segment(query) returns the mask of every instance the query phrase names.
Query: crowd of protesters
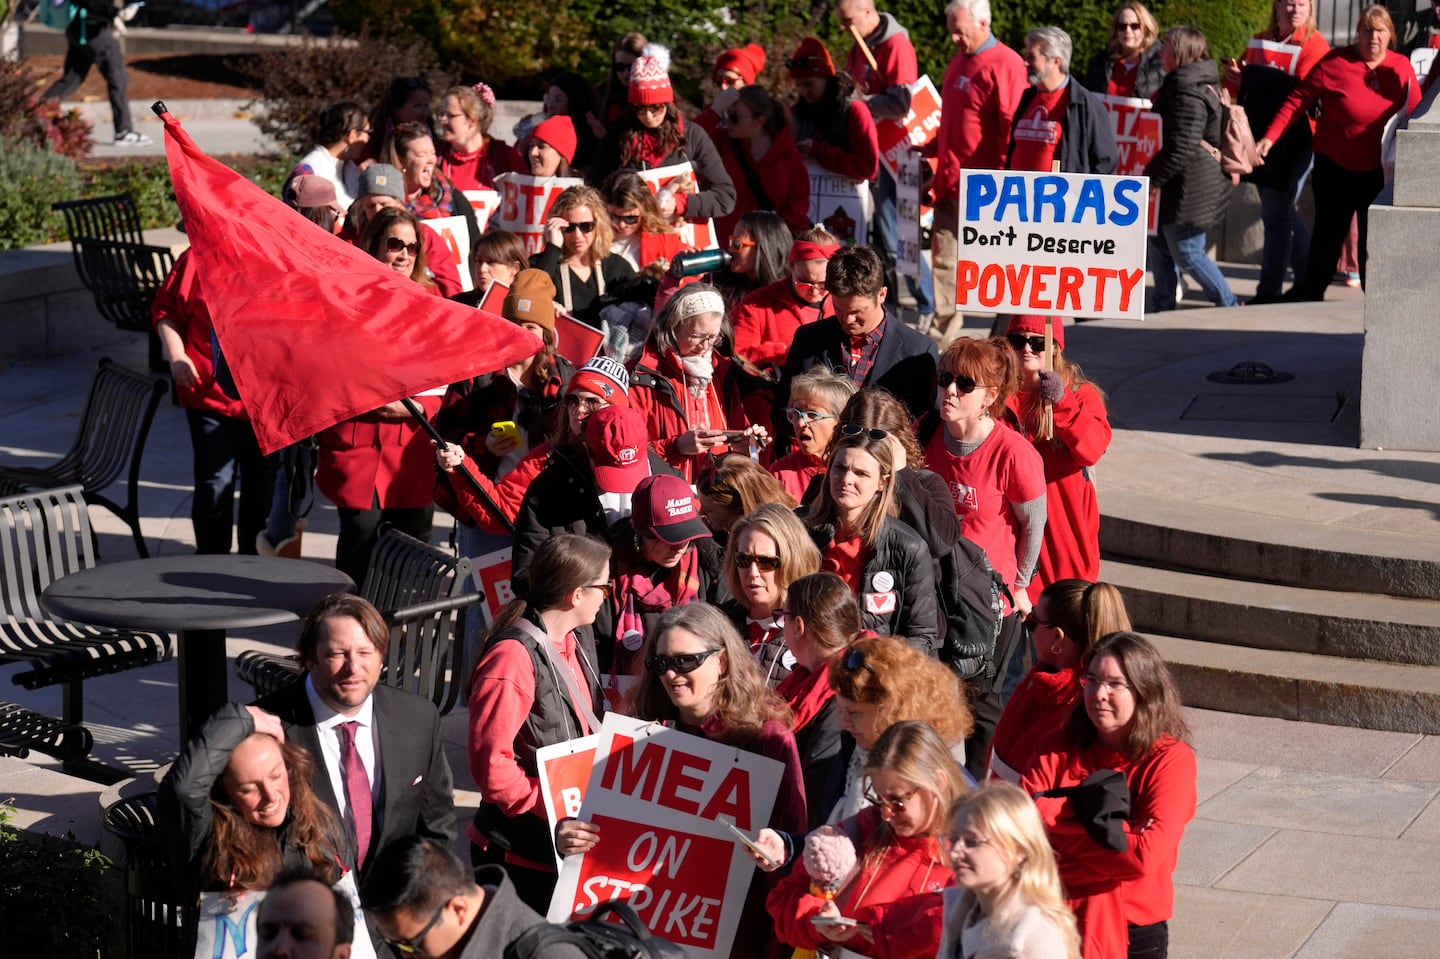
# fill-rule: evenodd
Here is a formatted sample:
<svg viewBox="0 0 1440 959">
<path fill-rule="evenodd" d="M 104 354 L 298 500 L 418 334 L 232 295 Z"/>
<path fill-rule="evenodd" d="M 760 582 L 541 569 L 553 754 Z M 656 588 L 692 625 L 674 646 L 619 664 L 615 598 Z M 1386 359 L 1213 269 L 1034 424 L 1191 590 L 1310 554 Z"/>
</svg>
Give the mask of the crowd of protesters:
<svg viewBox="0 0 1440 959">
<path fill-rule="evenodd" d="M 905 116 L 918 67 L 906 29 L 870 0 L 837 0 L 854 42 L 841 52 L 807 37 L 783 64 L 794 98 L 759 84 L 766 54 L 756 45 L 727 50 L 713 63 L 714 101 L 692 120 L 675 101 L 668 53 L 632 32 L 613 45 L 612 71 L 599 86 L 560 73 L 511 146 L 493 130 L 494 95 L 484 83 L 433 91 L 417 78 L 397 78 L 375 109 L 337 103 L 318 117 L 316 143 L 284 187 L 286 203 L 427 291 L 496 312 L 541 340 L 534 356 L 419 399 L 445 441 L 433 443 L 398 402 L 336 425 L 313 439 L 314 456 L 260 457 L 242 406 L 222 382 L 201 281 L 184 256 L 156 302 L 156 323 L 192 428 L 198 551 L 228 552 L 237 471 L 242 485 L 240 551 L 299 556 L 298 490 L 315 484 L 341 514 L 336 563 L 359 583 L 382 522 L 429 540 L 436 505 L 455 516 L 458 551 L 475 558 L 510 546 L 515 601 L 466 636 L 470 771 L 482 798 L 468 831 L 474 876 L 444 847 L 456 839 L 448 766 L 441 754 L 415 781 L 439 792 L 402 826 L 362 795 L 406 776 L 384 734 L 402 694 L 377 694 L 386 631 L 371 610 L 331 602 L 302 633 L 303 691 L 217 714 L 172 768 L 161 795 L 186 883 L 199 893 L 263 888 L 297 865 L 328 887 L 353 867 L 377 944 L 428 957 L 493 955 L 549 909 L 558 861 L 605 842 L 583 818 L 547 822 L 536 752 L 593 732 L 610 710 L 776 759 L 784 770 L 731 953 L 1104 959 L 1165 957 L 1179 842 L 1196 806 L 1196 767 L 1174 682 L 1154 646 L 1133 632 L 1118 591 L 1099 580 L 1099 511 L 1092 473 L 1111 440 L 1104 393 L 1067 354 L 1061 318 L 1003 316 L 993 339 L 958 336 L 954 290 L 959 171 L 973 167 L 1111 174 L 1118 155 L 1101 96 L 1153 98 L 1165 139 L 1148 172 L 1159 191 L 1158 230 L 1150 245 L 1157 309 L 1171 308 L 1182 270 L 1218 305 L 1236 301 L 1203 245 L 1232 188 L 1215 158 L 1224 89 L 1246 106 L 1257 132 L 1266 245 L 1258 300 L 1322 297 L 1355 215 L 1364 277 L 1365 207 L 1383 183 L 1380 130 L 1421 92 L 1385 7 L 1366 8 L 1353 45 L 1331 51 L 1316 29 L 1311 0 L 1279 0 L 1258 39 L 1296 52 L 1288 69 L 1250 49 L 1221 68 L 1194 26 L 1162 30 L 1140 0 L 1124 0 L 1081 84 L 1064 29 L 1039 27 L 1014 51 L 992 34 L 989 0 L 952 0 L 943 12 L 956 52 L 945 73 L 927 193 L 935 208 L 933 271 L 905 277 L 919 317 L 897 310 L 895 181 L 878 163 L 876 125 Z M 549 203 L 538 253 L 510 232 L 482 228 L 466 195 L 509 174 L 581 177 Z M 845 243 L 808 217 L 811 170 L 873 184 L 872 242 Z M 685 224 L 711 221 L 728 258 L 699 278 L 673 270 Z M 429 221 L 459 216 L 470 236 L 472 293 Z M 593 355 L 566 354 L 556 326 L 580 316 L 610 333 Z M 858 856 L 848 880 L 822 889 L 826 856 L 848 841 Z M 1313 167 L 1319 211 L 1311 240 L 1294 204 Z M 304 879 L 288 875 L 269 909 L 299 908 Z M 636 173 L 679 164 L 690 171 L 657 191 Z M 357 744 L 346 716 L 381 728 L 368 752 Z M 977 606 L 966 597 L 978 581 L 992 598 Z"/>
</svg>

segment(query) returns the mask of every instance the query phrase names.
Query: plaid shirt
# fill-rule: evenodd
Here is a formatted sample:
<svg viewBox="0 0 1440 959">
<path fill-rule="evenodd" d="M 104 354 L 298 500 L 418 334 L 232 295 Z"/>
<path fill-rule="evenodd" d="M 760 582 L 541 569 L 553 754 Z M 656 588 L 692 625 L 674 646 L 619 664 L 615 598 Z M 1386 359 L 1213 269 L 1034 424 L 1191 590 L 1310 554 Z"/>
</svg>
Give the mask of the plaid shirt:
<svg viewBox="0 0 1440 959">
<path fill-rule="evenodd" d="M 876 355 L 883 336 L 888 317 L 872 331 L 864 336 L 847 338 L 846 349 L 849 377 L 857 389 L 863 388 L 874 367 Z"/>
</svg>

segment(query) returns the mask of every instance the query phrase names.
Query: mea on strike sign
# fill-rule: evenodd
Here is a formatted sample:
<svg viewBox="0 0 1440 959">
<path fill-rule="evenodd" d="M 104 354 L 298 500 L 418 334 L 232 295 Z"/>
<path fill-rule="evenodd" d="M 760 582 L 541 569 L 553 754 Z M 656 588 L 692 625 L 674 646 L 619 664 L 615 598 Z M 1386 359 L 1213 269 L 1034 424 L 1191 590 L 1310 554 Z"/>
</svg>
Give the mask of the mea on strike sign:
<svg viewBox="0 0 1440 959">
<path fill-rule="evenodd" d="M 1031 313 L 1101 318 L 1143 319 L 1148 177 L 972 170 L 961 173 L 956 290 L 956 307 L 1007 313 Z"/>
</svg>

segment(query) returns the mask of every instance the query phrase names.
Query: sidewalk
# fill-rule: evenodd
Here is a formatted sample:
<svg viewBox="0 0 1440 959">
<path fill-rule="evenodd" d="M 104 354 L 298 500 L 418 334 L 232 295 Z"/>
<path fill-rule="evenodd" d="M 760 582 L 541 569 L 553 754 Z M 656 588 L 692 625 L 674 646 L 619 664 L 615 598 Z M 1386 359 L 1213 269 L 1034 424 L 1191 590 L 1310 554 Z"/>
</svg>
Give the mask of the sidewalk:
<svg viewBox="0 0 1440 959">
<path fill-rule="evenodd" d="M 1220 524 L 1310 522 L 1358 545 L 1372 534 L 1434 542 L 1440 526 L 1440 455 L 1356 450 L 1353 436 L 1361 322 L 1359 296 L 1333 290 L 1334 302 L 1316 306 L 1181 310 L 1136 325 L 1098 321 L 1066 330 L 1071 353 L 1109 393 L 1117 435 L 1099 471 L 1100 498 L 1132 496 L 1214 516 Z M 1440 934 L 1440 737 L 1357 730 L 1188 709 L 1200 758 L 1199 808 L 1181 849 L 1171 950 L 1173 959 L 1334 959 L 1382 956 L 1388 959 L 1431 959 Z M 147 777 L 176 754 L 174 662 L 86 682 L 86 705 L 99 759 Z M 49 461 L 66 448 L 98 353 L 84 353 L 0 372 L 0 462 Z M 189 443 L 181 410 L 165 403 L 152 431 L 143 467 L 144 529 L 154 554 L 183 554 L 193 549 L 188 514 Z M 100 834 L 91 785 L 34 764 L 0 760 L 0 798 L 13 795 L 23 824 L 93 839 Z M 1196 372 L 1224 369 L 1243 359 L 1258 359 L 1298 375 L 1291 385 L 1236 388 L 1237 403 L 1196 416 L 1196 404 L 1219 402 L 1196 384 Z M 465 759 L 466 716 L 457 710 L 444 723 L 463 827 L 476 800 Z M 304 540 L 305 556 L 324 562 L 334 555 L 335 511 L 321 503 Z M 92 509 L 104 559 L 130 559 L 134 549 L 117 519 Z M 279 627 L 229 639 L 229 654 L 253 645 L 289 646 L 294 628 Z M 8 685 L 2 696 L 56 714 L 59 691 L 28 692 Z M 143 369 L 143 345 L 111 353 Z M 231 678 L 231 696 L 248 700 L 249 688 Z M 1275 422 L 1277 403 L 1294 409 L 1287 422 Z"/>
</svg>

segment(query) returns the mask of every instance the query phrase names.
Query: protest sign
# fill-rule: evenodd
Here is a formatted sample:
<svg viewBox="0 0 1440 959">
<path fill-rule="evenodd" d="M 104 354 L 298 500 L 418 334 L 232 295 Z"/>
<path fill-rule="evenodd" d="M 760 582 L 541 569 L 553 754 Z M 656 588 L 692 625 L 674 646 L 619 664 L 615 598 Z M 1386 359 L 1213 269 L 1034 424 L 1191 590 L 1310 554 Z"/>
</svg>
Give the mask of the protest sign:
<svg viewBox="0 0 1440 959">
<path fill-rule="evenodd" d="M 896 196 L 898 227 L 898 236 L 896 256 L 896 269 L 899 276 L 919 277 L 923 252 L 921 245 L 921 165 L 923 161 L 917 153 L 908 150 L 899 155 L 896 176 Z"/>
<path fill-rule="evenodd" d="M 1147 99 L 1100 95 L 1099 98 L 1105 106 L 1112 123 L 1117 146 L 1118 161 L 1115 174 L 1140 176 L 1161 147 L 1162 120 L 1158 113 L 1153 112 L 1151 101 Z M 1151 189 L 1147 230 L 1152 235 L 1156 233 L 1158 210 L 1158 190 Z"/>
<path fill-rule="evenodd" d="M 570 177 L 554 177 L 542 178 L 516 173 L 504 173 L 494 179 L 499 192 L 499 207 L 491 214 L 496 227 L 516 234 L 525 245 L 527 254 L 532 256 L 543 251 L 546 242 L 544 230 L 547 212 L 553 202 L 567 187 L 584 185 L 582 179 Z"/>
<path fill-rule="evenodd" d="M 725 959 L 729 954 L 750 882 L 758 880 L 754 862 L 725 825 L 729 821 L 751 836 L 768 822 L 784 768 L 775 760 L 654 724 L 637 729 L 633 720 L 609 714 L 603 724 L 595 762 L 578 816 L 599 826 L 601 839 L 590 852 L 565 858 L 548 917 L 554 923 L 586 918 L 604 901 L 627 901 L 652 933 L 683 946 L 694 959 Z"/>
<path fill-rule="evenodd" d="M 488 228 L 489 219 L 498 207 L 500 202 L 500 193 L 495 189 L 463 190 L 463 194 L 470 203 L 475 216 L 479 232 L 484 233 Z"/>
<path fill-rule="evenodd" d="M 1269 66 L 1283 71 L 1292 76 L 1296 75 L 1298 62 L 1302 49 L 1299 45 L 1281 43 L 1253 38 L 1248 41 L 1244 61 L 1249 64 Z"/>
<path fill-rule="evenodd" d="M 1143 319 L 1148 181 L 1145 177 L 967 170 L 961 172 L 956 306 L 1007 313 L 1031 313 L 1100 318 Z"/>
<path fill-rule="evenodd" d="M 912 96 L 910 110 L 902 120 L 884 119 L 876 121 L 876 125 L 881 164 L 892 177 L 898 180 L 899 156 L 911 152 L 910 147 L 920 148 L 929 143 L 937 133 L 940 125 L 941 105 L 938 93 L 928 76 L 923 76 L 911 86 Z"/>
<path fill-rule="evenodd" d="M 594 327 L 566 312 L 557 310 L 555 331 L 557 340 L 556 347 L 558 352 L 576 366 L 581 366 L 598 353 L 605 337 L 604 331 Z"/>
<path fill-rule="evenodd" d="M 472 576 L 477 587 L 484 597 L 478 605 L 484 622 L 487 626 L 493 623 L 503 608 L 516 598 L 511 585 L 512 567 L 512 548 L 507 547 L 472 559 Z"/>
<path fill-rule="evenodd" d="M 713 220 L 708 219 L 698 222 L 683 220 L 675 224 L 683 248 L 700 250 L 718 248 L 718 240 Z M 676 179 L 688 175 L 694 178 L 693 166 L 687 162 L 654 169 L 637 171 L 641 177 L 655 194 L 667 187 Z"/>
<path fill-rule="evenodd" d="M 844 244 L 862 244 L 866 242 L 871 205 L 868 183 L 830 172 L 812 160 L 805 160 L 810 179 L 810 222 L 822 225 Z"/>
<path fill-rule="evenodd" d="M 463 291 L 469 291 L 474 288 L 473 280 L 470 272 L 470 238 L 467 220 L 462 216 L 447 217 L 423 220 L 422 223 L 434 230 L 439 234 L 458 272 Z"/>
<path fill-rule="evenodd" d="M 545 812 L 552 834 L 560 819 L 578 817 L 585 792 L 595 760 L 596 752 L 601 737 L 599 733 L 543 747 L 535 752 Z M 563 858 L 557 854 L 557 866 L 562 864 Z"/>
</svg>

